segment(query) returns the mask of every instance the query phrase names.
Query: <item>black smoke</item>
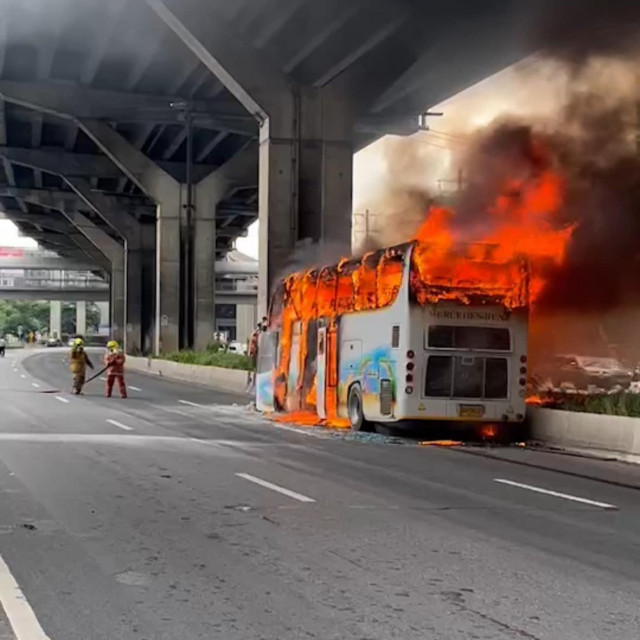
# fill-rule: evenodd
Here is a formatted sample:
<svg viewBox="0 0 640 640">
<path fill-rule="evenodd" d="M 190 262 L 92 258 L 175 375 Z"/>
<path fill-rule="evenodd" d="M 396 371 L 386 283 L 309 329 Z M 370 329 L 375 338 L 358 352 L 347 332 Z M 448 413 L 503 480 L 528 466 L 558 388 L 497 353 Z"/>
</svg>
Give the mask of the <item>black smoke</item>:
<svg viewBox="0 0 640 640">
<path fill-rule="evenodd" d="M 532 48 L 551 58 L 564 61 L 576 68 L 580 67 L 592 56 L 619 57 L 637 54 L 640 50 L 638 36 L 640 32 L 640 3 L 633 0 L 538 0 L 531 3 L 529 18 L 530 22 L 529 30 Z"/>
</svg>

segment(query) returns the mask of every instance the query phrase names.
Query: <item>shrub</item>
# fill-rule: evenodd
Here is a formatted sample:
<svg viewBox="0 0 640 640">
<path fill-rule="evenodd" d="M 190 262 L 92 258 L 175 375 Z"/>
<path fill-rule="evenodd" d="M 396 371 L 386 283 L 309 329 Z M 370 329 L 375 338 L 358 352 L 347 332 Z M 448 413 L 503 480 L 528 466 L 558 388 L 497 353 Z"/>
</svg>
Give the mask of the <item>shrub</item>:
<svg viewBox="0 0 640 640">
<path fill-rule="evenodd" d="M 191 364 L 207 366 L 213 366 L 231 369 L 244 370 L 251 370 L 251 361 L 247 356 L 235 353 L 230 353 L 218 350 L 207 350 L 203 352 L 197 352 L 189 350 L 184 350 L 161 355 L 160 359 L 186 364 Z"/>
</svg>

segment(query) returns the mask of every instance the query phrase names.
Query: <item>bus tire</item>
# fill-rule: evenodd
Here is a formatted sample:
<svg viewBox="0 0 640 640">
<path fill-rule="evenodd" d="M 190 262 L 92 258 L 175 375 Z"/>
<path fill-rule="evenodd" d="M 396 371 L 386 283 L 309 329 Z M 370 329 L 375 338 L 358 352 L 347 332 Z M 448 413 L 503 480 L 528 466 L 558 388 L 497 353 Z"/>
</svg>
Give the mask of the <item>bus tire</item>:
<svg viewBox="0 0 640 640">
<path fill-rule="evenodd" d="M 371 428 L 371 424 L 365 419 L 363 408 L 362 394 L 360 386 L 358 384 L 354 384 L 350 389 L 348 397 L 348 415 L 351 428 L 352 431 L 369 431 Z"/>
</svg>

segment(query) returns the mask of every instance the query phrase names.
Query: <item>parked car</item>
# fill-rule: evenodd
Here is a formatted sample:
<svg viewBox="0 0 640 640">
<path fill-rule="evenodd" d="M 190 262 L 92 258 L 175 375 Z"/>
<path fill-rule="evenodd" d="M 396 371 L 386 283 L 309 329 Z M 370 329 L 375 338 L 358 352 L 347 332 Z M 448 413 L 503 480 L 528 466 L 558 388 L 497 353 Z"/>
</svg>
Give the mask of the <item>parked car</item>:
<svg viewBox="0 0 640 640">
<path fill-rule="evenodd" d="M 47 347 L 57 347 L 62 346 L 62 341 L 58 338 L 54 337 L 50 337 L 47 341 Z"/>
<path fill-rule="evenodd" d="M 535 373 L 541 379 L 550 381 L 552 387 L 558 388 L 564 385 L 569 385 L 579 389 L 586 389 L 590 386 L 608 390 L 617 386 L 628 389 L 634 376 L 634 371 L 614 358 L 585 356 L 569 354 L 567 355 L 556 355 L 549 363 L 538 369 Z"/>
</svg>

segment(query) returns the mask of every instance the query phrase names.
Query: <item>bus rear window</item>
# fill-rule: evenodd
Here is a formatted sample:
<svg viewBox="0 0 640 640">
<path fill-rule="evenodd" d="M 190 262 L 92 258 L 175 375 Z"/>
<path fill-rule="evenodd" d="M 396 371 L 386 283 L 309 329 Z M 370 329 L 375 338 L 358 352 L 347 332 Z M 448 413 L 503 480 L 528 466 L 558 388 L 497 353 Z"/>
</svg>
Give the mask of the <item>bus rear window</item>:
<svg viewBox="0 0 640 640">
<path fill-rule="evenodd" d="M 508 363 L 506 358 L 495 358 L 471 356 L 450 356 L 432 355 L 428 357 L 425 387 L 425 396 L 432 397 L 494 399 L 508 398 Z"/>
<path fill-rule="evenodd" d="M 505 328 L 469 326 L 437 325 L 430 325 L 428 329 L 427 347 L 432 348 L 501 351 L 510 351 L 511 347 L 509 329 Z"/>
</svg>

